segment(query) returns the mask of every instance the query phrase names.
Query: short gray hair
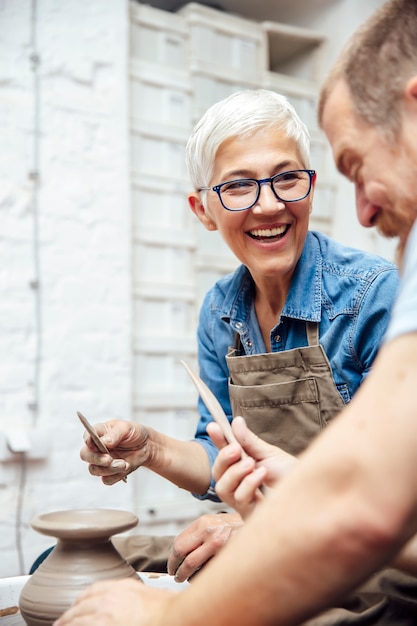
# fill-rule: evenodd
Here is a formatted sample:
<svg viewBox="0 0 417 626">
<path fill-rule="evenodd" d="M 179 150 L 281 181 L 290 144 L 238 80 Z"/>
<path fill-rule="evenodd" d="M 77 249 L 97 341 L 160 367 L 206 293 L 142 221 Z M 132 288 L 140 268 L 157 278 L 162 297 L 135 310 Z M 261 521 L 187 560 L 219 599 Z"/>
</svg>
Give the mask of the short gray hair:
<svg viewBox="0 0 417 626">
<path fill-rule="evenodd" d="M 309 167 L 310 139 L 308 129 L 298 116 L 295 110 L 286 97 L 270 90 L 258 89 L 237 92 L 210 107 L 195 126 L 186 146 L 186 162 L 189 175 L 193 186 L 195 190 L 209 186 L 217 152 L 222 143 L 229 139 L 247 137 L 263 129 L 278 129 L 284 131 L 288 137 L 294 139 L 300 153 L 304 167 Z"/>
</svg>

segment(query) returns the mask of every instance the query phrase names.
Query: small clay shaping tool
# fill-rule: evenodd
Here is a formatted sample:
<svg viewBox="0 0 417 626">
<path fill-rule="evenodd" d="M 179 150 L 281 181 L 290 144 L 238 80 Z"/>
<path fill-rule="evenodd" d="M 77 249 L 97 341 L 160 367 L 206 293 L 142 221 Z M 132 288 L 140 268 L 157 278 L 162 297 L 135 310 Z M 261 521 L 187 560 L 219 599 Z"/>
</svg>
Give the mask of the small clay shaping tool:
<svg viewBox="0 0 417 626">
<path fill-rule="evenodd" d="M 225 438 L 228 443 L 236 442 L 237 441 L 232 429 L 229 421 L 220 404 L 214 394 L 204 382 L 188 365 L 185 361 L 181 361 L 182 364 L 191 378 L 207 408 L 216 422 L 220 427 Z M 248 456 L 242 448 L 242 457 Z"/>
<path fill-rule="evenodd" d="M 113 456 L 105 444 L 101 440 L 97 434 L 93 427 L 85 417 L 77 410 L 77 415 L 86 430 L 89 434 L 100 452 L 106 454 Z M 123 476 L 123 482 L 127 483 L 127 478 Z"/>
</svg>

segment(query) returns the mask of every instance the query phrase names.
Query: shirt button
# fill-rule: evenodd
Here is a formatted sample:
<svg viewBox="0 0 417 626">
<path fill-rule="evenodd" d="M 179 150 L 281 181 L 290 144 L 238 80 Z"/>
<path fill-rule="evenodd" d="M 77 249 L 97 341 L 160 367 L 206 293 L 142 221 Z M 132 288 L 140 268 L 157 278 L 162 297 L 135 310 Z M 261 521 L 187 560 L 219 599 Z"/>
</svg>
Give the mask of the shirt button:
<svg viewBox="0 0 417 626">
<path fill-rule="evenodd" d="M 252 348 L 252 343 L 249 339 L 247 342 L 246 340 L 246 346 L 250 348 L 251 346 Z"/>
<path fill-rule="evenodd" d="M 238 322 L 237 321 L 236 326 L 237 329 L 241 329 L 243 325 L 242 322 Z"/>
<path fill-rule="evenodd" d="M 279 334 L 275 335 L 274 340 L 274 341 L 278 343 L 279 341 L 280 343 L 282 339 L 280 335 Z"/>
</svg>

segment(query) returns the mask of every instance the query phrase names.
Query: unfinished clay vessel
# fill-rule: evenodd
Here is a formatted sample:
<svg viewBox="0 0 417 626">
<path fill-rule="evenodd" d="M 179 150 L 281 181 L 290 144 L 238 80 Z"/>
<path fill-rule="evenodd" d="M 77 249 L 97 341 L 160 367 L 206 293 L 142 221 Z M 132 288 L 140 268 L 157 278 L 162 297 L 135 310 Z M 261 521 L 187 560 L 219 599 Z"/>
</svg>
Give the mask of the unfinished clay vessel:
<svg viewBox="0 0 417 626">
<path fill-rule="evenodd" d="M 110 539 L 112 535 L 128 530 L 137 525 L 139 518 L 128 512 L 110 509 L 82 509 L 53 512 L 38 516 L 32 522 L 32 527 L 40 533 L 58 538 L 55 548 L 32 575 L 22 590 L 19 603 L 21 613 L 28 626 L 49 626 L 66 610 L 71 606 L 81 591 L 94 582 L 107 579 L 134 578 L 141 582 L 134 569 L 126 562 L 113 545 Z"/>
</svg>

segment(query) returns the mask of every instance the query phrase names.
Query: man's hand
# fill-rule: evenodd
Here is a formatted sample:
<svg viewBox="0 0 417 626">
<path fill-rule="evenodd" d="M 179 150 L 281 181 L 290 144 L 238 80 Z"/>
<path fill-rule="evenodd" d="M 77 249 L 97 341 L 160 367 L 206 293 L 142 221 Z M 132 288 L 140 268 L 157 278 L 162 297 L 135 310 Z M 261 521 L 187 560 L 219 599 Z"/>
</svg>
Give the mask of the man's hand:
<svg viewBox="0 0 417 626">
<path fill-rule="evenodd" d="M 219 551 L 228 540 L 243 524 L 240 516 L 235 513 L 221 513 L 217 514 L 206 514 L 196 520 L 179 535 L 175 538 L 168 561 L 168 573 L 175 576 L 176 582 L 182 582 L 188 579 Z"/>
<path fill-rule="evenodd" d="M 390 563 L 390 566 L 417 577 L 417 535 L 414 535 L 402 548 L 401 550 Z"/>
<path fill-rule="evenodd" d="M 152 588 L 132 579 L 122 579 L 95 583 L 82 592 L 72 607 L 68 610 L 55 622 L 54 626 L 152 626 L 162 626 L 169 623 L 169 608 L 176 593 L 171 591 Z"/>
<path fill-rule="evenodd" d="M 110 420 L 104 423 L 93 424 L 96 432 L 112 455 L 100 453 L 89 434 L 85 432 L 84 439 L 85 444 L 80 451 L 80 458 L 89 464 L 89 471 L 92 475 L 101 476 L 102 482 L 107 485 L 111 485 L 121 480 L 129 473 L 135 470 L 141 465 L 146 465 L 149 456 L 147 443 L 149 438 L 149 432 L 145 427 L 133 422 L 121 420 Z"/>
<path fill-rule="evenodd" d="M 207 431 L 216 447 L 220 450 L 212 469 L 213 475 L 216 481 L 216 491 L 221 500 L 225 502 L 237 510 L 244 520 L 251 513 L 259 501 L 263 499 L 261 489 L 262 485 L 269 487 L 274 485 L 289 469 L 296 461 L 295 457 L 264 441 L 254 434 L 247 426 L 243 418 L 237 416 L 232 422 L 232 427 L 238 443 L 227 444 L 217 424 L 213 423 L 208 424 Z M 242 458 L 242 449 L 249 455 Z"/>
</svg>

